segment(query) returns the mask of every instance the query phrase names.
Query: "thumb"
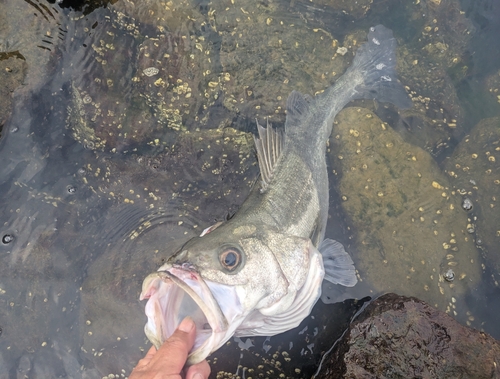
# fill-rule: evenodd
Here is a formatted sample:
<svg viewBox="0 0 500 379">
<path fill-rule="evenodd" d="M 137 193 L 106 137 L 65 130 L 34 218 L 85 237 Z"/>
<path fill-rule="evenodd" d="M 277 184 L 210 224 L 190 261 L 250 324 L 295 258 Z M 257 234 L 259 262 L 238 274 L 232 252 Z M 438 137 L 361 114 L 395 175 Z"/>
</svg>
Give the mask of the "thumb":
<svg viewBox="0 0 500 379">
<path fill-rule="evenodd" d="M 185 365 L 189 352 L 193 346 L 195 338 L 195 324 L 191 317 L 188 316 L 181 322 L 175 331 L 158 350 L 153 359 L 159 363 L 163 372 L 168 373 L 179 373 Z"/>
</svg>

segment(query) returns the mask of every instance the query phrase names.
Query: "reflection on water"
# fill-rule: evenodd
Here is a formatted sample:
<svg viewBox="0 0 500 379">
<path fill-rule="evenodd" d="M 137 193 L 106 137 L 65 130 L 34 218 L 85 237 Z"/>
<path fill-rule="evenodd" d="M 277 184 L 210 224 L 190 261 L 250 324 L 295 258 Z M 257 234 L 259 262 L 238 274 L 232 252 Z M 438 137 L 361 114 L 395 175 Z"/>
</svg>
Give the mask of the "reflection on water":
<svg viewBox="0 0 500 379">
<path fill-rule="evenodd" d="M 137 5 L 122 0 L 103 8 L 90 3 L 76 10 L 42 0 L 26 2 L 9 0 L 0 4 L 0 72 L 3 95 L 17 87 L 11 103 L 1 96 L 0 188 L 0 378 L 29 377 L 97 377 L 127 374 L 150 345 L 143 334 L 144 310 L 138 298 L 143 278 L 193 235 L 238 209 L 257 175 L 251 135 L 254 118 L 268 117 L 278 125 L 284 122 L 284 100 L 293 89 L 312 94 L 325 88 L 346 69 L 370 25 L 382 23 L 393 29 L 399 41 L 398 64 L 401 78 L 414 100 L 414 108 L 398 115 L 394 109 L 368 102 L 355 104 L 369 109 L 342 113 L 331 143 L 332 187 L 330 235 L 350 246 L 362 282 L 351 291 L 333 296 L 335 289 L 325 288 L 324 302 L 391 291 L 417 296 L 499 339 L 500 333 L 495 319 L 498 291 L 498 208 L 500 171 L 500 69 L 497 58 L 484 63 L 476 57 L 498 54 L 499 44 L 493 36 L 500 26 L 496 2 L 422 1 L 412 5 L 395 1 L 358 2 L 345 7 L 342 2 L 305 2 L 205 3 L 149 1 Z M 210 357 L 215 372 L 307 377 L 361 303 L 348 301 L 341 305 L 319 304 L 299 328 L 270 339 L 251 339 L 254 346 L 242 351 L 234 341 Z M 387 130 L 362 140 L 373 123 Z M 472 210 L 460 209 L 464 198 L 471 199 Z"/>
</svg>

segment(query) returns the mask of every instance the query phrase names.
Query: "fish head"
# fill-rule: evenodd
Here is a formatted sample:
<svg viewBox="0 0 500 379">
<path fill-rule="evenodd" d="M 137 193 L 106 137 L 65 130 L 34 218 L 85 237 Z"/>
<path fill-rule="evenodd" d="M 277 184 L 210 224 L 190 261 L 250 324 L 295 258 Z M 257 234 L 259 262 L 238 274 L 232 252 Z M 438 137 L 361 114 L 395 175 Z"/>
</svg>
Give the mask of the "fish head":
<svg viewBox="0 0 500 379">
<path fill-rule="evenodd" d="M 229 222 L 207 234 L 191 239 L 156 272 L 150 275 L 144 280 L 141 299 L 149 299 L 146 305 L 147 323 L 145 327 L 146 334 L 157 348 L 171 335 L 184 317 L 191 316 L 196 325 L 196 336 L 194 345 L 188 356 L 187 365 L 196 364 L 223 345 L 231 336 L 273 335 L 297 326 L 310 311 L 320 294 L 321 282 L 324 275 L 321 256 L 308 239 L 285 235 L 269 230 L 260 230 L 256 225 L 240 225 L 235 227 Z M 299 308 L 293 312 L 294 305 Z"/>
</svg>

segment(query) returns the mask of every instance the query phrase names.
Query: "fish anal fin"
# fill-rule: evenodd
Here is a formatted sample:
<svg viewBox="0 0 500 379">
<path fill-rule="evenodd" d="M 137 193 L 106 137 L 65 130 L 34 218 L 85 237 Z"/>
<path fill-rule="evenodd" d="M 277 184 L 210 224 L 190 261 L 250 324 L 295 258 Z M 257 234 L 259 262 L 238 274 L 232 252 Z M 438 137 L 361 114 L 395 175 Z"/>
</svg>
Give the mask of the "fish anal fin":
<svg viewBox="0 0 500 379">
<path fill-rule="evenodd" d="M 324 279 L 334 284 L 339 284 L 348 287 L 352 287 L 357 283 L 357 279 L 355 270 L 354 263 L 349 255 L 345 250 L 342 244 L 332 239 L 324 239 L 318 249 L 322 255 L 323 259 L 323 263 L 325 271 L 325 275 Z"/>
<path fill-rule="evenodd" d="M 265 128 L 257 122 L 257 125 L 259 137 L 254 137 L 255 144 L 257 152 L 257 156 L 261 175 L 262 185 L 261 191 L 266 190 L 271 181 L 284 146 L 284 136 L 282 132 L 275 129 L 267 122 L 267 127 Z"/>
</svg>

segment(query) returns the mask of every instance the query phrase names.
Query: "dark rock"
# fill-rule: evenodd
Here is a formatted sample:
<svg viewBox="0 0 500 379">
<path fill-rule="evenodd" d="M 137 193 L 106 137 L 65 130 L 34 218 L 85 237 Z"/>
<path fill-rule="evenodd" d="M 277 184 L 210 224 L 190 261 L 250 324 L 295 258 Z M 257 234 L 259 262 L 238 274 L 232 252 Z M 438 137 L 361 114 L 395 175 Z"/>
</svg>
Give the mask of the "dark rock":
<svg viewBox="0 0 500 379">
<path fill-rule="evenodd" d="M 486 334 L 459 324 L 450 316 L 415 298 L 399 296 L 395 294 L 386 294 L 373 301 L 354 321 L 348 330 L 329 355 L 325 358 L 316 378 L 493 378 L 500 378 L 500 345 L 498 341 Z"/>
</svg>

